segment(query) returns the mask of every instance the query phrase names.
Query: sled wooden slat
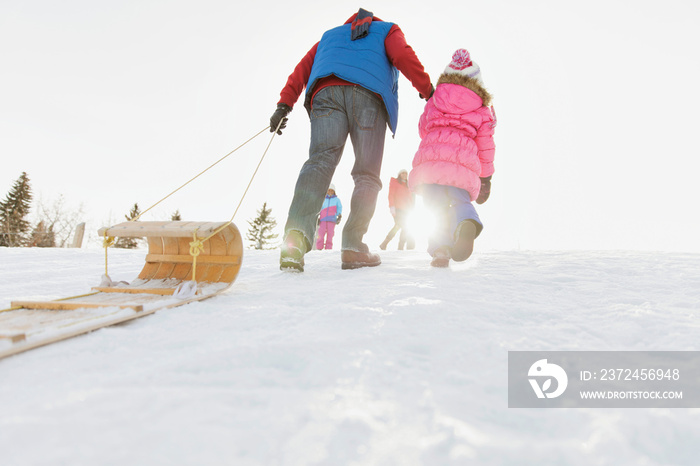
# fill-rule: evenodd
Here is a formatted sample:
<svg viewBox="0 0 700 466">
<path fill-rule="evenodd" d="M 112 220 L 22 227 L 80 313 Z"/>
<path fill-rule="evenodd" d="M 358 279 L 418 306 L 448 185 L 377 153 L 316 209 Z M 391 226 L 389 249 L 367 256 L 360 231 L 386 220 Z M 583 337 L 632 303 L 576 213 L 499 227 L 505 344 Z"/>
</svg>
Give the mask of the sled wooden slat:
<svg viewBox="0 0 700 466">
<path fill-rule="evenodd" d="M 95 287 L 92 293 L 49 301 L 18 300 L 11 303 L 13 307 L 0 313 L 0 358 L 90 332 L 97 329 L 149 315 L 159 310 L 167 309 L 214 297 L 228 289 L 236 279 L 242 263 L 243 245 L 240 233 L 236 226 L 229 222 L 139 222 L 127 222 L 99 230 L 99 236 L 145 238 L 148 245 L 145 263 L 137 278 L 129 284 Z M 190 253 L 190 243 L 194 241 L 195 233 L 203 248 L 197 257 L 194 278 L 198 284 L 195 296 L 181 298 L 173 296 L 175 289 L 183 282 L 193 280 L 193 257 Z"/>
<path fill-rule="evenodd" d="M 56 310 L 64 310 L 85 309 L 94 308 L 115 307 L 128 309 L 132 309 L 138 312 L 143 311 L 143 305 L 139 304 L 124 304 L 105 302 L 106 303 L 78 301 L 71 302 L 63 301 L 13 301 L 11 305 L 27 309 Z"/>
<path fill-rule="evenodd" d="M 186 237 L 192 239 L 196 230 L 199 239 L 208 236 L 228 222 L 190 222 L 178 221 L 162 222 L 152 221 L 144 222 L 138 221 L 136 222 L 126 222 L 109 227 L 99 229 L 98 234 L 103 237 L 106 232 L 106 236 L 119 237 Z"/>
<path fill-rule="evenodd" d="M 145 288 L 111 287 L 94 287 L 91 289 L 98 291 L 108 293 L 117 293 L 140 294 L 152 294 L 164 296 L 173 295 L 175 291 L 175 288 Z"/>
<path fill-rule="evenodd" d="M 190 244 L 194 239 L 195 232 L 198 239 L 210 238 L 202 242 L 203 249 L 197 257 L 195 276 L 197 283 L 233 283 L 241 266 L 243 248 L 241 236 L 236 226 L 229 222 L 185 222 L 181 221 L 165 222 L 138 222 L 126 222 L 98 230 L 98 234 L 114 237 L 146 237 L 149 249 L 144 266 L 138 278 L 142 280 L 164 280 L 173 279 L 179 282 L 192 279 L 193 258 L 190 254 Z M 219 229 L 218 233 L 212 234 Z"/>
<path fill-rule="evenodd" d="M 143 268 L 138 277 L 140 279 L 148 280 L 152 278 L 155 274 L 159 266 L 159 262 L 146 262 Z M 157 254 L 162 254 L 162 239 L 159 237 L 152 238 L 147 238 L 148 247 L 150 253 Z"/>
<path fill-rule="evenodd" d="M 175 268 L 174 263 L 158 262 L 159 264 L 158 269 L 153 277 L 155 279 L 166 279 L 172 277 L 176 278 L 173 273 Z M 163 250 L 164 254 L 177 254 L 178 248 L 178 237 L 173 237 L 165 236 L 161 238 L 163 245 Z M 177 279 L 183 280 L 182 276 Z"/>
<path fill-rule="evenodd" d="M 192 256 L 188 254 L 187 255 L 179 254 L 148 254 L 146 257 L 146 262 L 171 263 L 192 263 Z M 232 256 L 225 256 L 199 255 L 197 258 L 197 264 L 225 264 L 238 265 L 240 262 L 240 257 Z"/>
<path fill-rule="evenodd" d="M 26 335 L 22 333 L 20 334 L 0 334 L 0 339 L 5 339 L 9 340 L 13 343 L 17 343 L 25 340 L 26 339 Z"/>
</svg>

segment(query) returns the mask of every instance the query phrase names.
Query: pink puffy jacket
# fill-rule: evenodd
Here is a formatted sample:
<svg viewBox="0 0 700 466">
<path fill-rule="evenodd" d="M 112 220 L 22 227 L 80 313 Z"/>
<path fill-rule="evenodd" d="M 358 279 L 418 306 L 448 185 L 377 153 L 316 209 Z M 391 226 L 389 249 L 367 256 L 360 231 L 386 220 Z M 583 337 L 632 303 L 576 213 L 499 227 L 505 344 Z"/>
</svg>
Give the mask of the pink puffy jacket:
<svg viewBox="0 0 700 466">
<path fill-rule="evenodd" d="M 419 132 L 422 140 L 413 161 L 413 168 L 409 176 L 409 185 L 412 190 L 420 192 L 420 186 L 424 184 L 439 184 L 457 187 L 468 191 L 472 200 L 476 200 L 479 194 L 481 183 L 479 178 L 489 176 L 495 173 L 493 163 L 495 151 L 493 136 L 495 125 L 495 118 L 489 107 L 491 96 L 476 80 L 458 75 L 442 74 L 433 96 L 427 103 L 419 122 Z"/>
</svg>

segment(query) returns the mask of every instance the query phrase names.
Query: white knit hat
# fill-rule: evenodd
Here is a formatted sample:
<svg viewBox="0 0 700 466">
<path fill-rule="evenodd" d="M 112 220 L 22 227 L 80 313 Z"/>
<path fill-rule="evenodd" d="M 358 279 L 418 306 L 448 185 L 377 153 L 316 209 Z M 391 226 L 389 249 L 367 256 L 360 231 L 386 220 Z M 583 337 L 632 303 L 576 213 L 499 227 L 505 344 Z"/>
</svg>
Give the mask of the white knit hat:
<svg viewBox="0 0 700 466">
<path fill-rule="evenodd" d="M 332 183 L 331 182 L 328 188 L 330 190 L 336 191 L 335 187 L 336 186 Z"/>
<path fill-rule="evenodd" d="M 476 79 L 479 83 L 483 85 L 480 69 L 478 65 L 472 61 L 469 52 L 465 49 L 459 49 L 452 55 L 452 61 L 447 66 L 443 72 L 447 74 L 458 74 Z"/>
</svg>

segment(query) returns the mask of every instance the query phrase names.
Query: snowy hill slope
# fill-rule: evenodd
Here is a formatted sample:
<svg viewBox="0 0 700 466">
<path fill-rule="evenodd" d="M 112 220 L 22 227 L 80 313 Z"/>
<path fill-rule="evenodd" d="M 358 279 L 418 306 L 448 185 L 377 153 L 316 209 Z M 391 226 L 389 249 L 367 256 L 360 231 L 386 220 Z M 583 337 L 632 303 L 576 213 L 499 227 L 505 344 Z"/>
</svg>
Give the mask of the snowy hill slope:
<svg viewBox="0 0 700 466">
<path fill-rule="evenodd" d="M 507 404 L 507 351 L 512 350 L 699 350 L 700 255 L 626 252 L 478 252 L 468 261 L 445 270 L 430 269 L 426 253 L 386 251 L 380 268 L 340 271 L 339 251 L 310 253 L 303 275 L 277 271 L 278 252 L 246 251 L 239 279 L 226 294 L 0 360 L 0 465 L 103 465 L 132 464 L 283 465 L 600 464 L 697 464 L 700 409 L 508 409 Z M 104 272 L 101 250 L 0 249 L 0 310 L 19 298 L 54 298 L 87 291 Z M 114 279 L 131 279 L 140 271 L 145 251 L 110 251 L 110 273 Z"/>
</svg>

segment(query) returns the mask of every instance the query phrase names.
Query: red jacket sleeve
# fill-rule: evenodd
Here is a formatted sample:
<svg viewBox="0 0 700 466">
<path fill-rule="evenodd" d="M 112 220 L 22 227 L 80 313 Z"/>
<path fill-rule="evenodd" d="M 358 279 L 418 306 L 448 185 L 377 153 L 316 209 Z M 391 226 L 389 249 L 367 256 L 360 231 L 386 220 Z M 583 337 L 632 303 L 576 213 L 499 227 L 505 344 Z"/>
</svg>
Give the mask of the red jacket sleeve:
<svg viewBox="0 0 700 466">
<path fill-rule="evenodd" d="M 432 86 L 429 75 L 424 71 L 424 67 L 417 57 L 413 49 L 407 43 L 404 35 L 398 25 L 394 24 L 390 30 L 385 40 L 385 46 L 389 60 L 412 84 L 417 91 L 424 96 L 429 96 L 432 90 Z"/>
<path fill-rule="evenodd" d="M 309 79 L 315 56 L 319 43 L 317 42 L 307 53 L 298 64 L 292 73 L 289 77 L 285 86 L 280 93 L 280 99 L 277 103 L 283 103 L 293 107 L 303 91 Z"/>
</svg>

